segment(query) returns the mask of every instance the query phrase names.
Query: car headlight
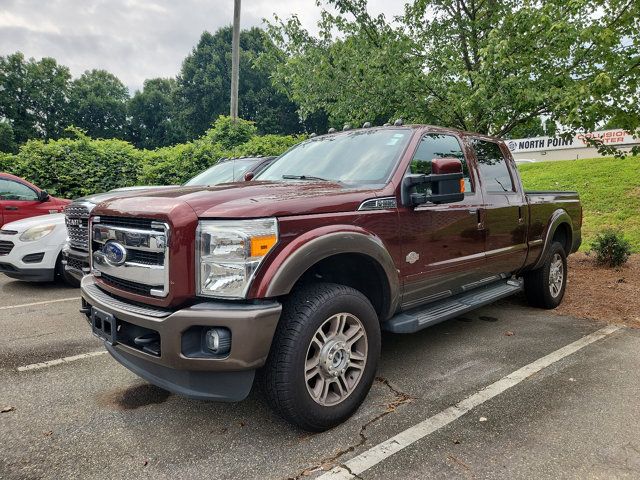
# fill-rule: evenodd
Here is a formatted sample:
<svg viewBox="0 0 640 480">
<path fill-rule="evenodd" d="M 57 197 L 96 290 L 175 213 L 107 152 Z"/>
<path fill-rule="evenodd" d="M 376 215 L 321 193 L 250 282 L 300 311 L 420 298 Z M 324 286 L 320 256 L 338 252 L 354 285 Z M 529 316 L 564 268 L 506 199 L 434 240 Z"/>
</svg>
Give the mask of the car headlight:
<svg viewBox="0 0 640 480">
<path fill-rule="evenodd" d="M 24 242 L 36 241 L 50 234 L 55 228 L 55 224 L 48 224 L 50 225 L 36 226 L 32 227 L 26 230 L 20 235 L 19 239 Z"/>
<path fill-rule="evenodd" d="M 197 240 L 196 269 L 198 294 L 204 296 L 230 298 L 245 298 L 251 281 L 257 269 L 266 255 L 276 244 L 278 240 L 278 225 L 275 217 L 266 219 L 200 221 L 196 235 Z"/>
</svg>

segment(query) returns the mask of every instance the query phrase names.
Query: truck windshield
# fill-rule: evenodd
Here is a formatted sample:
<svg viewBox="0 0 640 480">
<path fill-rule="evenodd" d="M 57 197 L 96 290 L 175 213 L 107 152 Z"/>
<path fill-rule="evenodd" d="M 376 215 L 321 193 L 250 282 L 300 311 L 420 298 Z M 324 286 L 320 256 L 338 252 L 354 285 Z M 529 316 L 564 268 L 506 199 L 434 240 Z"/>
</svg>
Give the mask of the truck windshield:
<svg viewBox="0 0 640 480">
<path fill-rule="evenodd" d="M 237 181 L 241 179 L 245 172 L 249 170 L 257 161 L 254 159 L 239 159 L 219 163 L 213 166 L 189 180 L 183 185 L 188 186 L 200 186 L 215 185 L 221 183 Z"/>
<path fill-rule="evenodd" d="M 351 184 L 382 184 L 386 183 L 398 159 L 411 137 L 411 130 L 407 128 L 383 128 L 385 129 L 357 130 L 310 139 L 298 145 L 287 152 L 255 178 L 260 180 L 283 181 L 316 181 L 320 179 Z"/>
</svg>

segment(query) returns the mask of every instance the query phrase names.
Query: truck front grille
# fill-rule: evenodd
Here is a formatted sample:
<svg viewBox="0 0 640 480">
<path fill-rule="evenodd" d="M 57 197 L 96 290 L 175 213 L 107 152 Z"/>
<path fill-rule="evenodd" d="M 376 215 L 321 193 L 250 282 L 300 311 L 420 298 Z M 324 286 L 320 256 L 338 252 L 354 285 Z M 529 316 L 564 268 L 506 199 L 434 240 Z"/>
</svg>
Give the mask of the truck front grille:
<svg viewBox="0 0 640 480">
<path fill-rule="evenodd" d="M 162 289 L 162 285 L 155 286 L 151 286 L 136 282 L 121 279 L 105 274 L 101 274 L 100 278 L 107 284 L 119 289 L 132 293 L 145 296 L 151 296 L 151 290 L 155 288 L 158 289 Z"/>
<path fill-rule="evenodd" d="M 100 222 L 104 224 L 121 227 L 133 229 L 146 230 L 152 230 L 155 221 L 151 219 L 141 218 L 116 217 L 114 216 L 100 216 Z"/>
<path fill-rule="evenodd" d="M 65 221 L 69 238 L 69 242 L 72 248 L 88 252 L 89 248 L 88 237 L 89 239 L 88 220 L 91 208 L 86 203 L 74 202 L 65 208 Z"/>
<path fill-rule="evenodd" d="M 12 250 L 14 246 L 14 243 L 10 241 L 0 240 L 0 256 L 8 255 Z"/>
<path fill-rule="evenodd" d="M 92 218 L 90 232 L 92 272 L 105 284 L 122 291 L 145 296 L 164 297 L 168 294 L 169 284 L 169 228 L 167 224 L 155 220 L 97 215 Z"/>
</svg>

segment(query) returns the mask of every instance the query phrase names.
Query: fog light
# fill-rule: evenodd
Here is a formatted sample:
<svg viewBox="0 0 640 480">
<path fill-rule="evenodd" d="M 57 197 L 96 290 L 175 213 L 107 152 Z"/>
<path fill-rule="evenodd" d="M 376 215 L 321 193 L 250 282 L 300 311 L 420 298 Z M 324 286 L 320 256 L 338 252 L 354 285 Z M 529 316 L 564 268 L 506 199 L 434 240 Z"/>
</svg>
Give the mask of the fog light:
<svg viewBox="0 0 640 480">
<path fill-rule="evenodd" d="M 206 348 L 216 355 L 225 355 L 230 352 L 231 344 L 231 332 L 225 328 L 213 328 L 206 331 L 205 336 L 205 344 Z"/>
</svg>

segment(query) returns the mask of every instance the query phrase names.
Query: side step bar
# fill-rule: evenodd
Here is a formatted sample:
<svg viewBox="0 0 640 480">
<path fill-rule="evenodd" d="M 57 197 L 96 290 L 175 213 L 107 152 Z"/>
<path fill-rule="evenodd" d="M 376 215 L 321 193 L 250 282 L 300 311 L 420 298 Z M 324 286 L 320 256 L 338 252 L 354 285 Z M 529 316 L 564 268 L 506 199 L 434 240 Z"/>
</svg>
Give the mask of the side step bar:
<svg viewBox="0 0 640 480">
<path fill-rule="evenodd" d="M 502 280 L 438 301 L 397 314 L 382 325 L 383 329 L 395 333 L 413 333 L 438 323 L 455 317 L 484 305 L 489 304 L 499 299 L 507 297 L 523 289 L 523 279 L 510 279 Z"/>
</svg>

